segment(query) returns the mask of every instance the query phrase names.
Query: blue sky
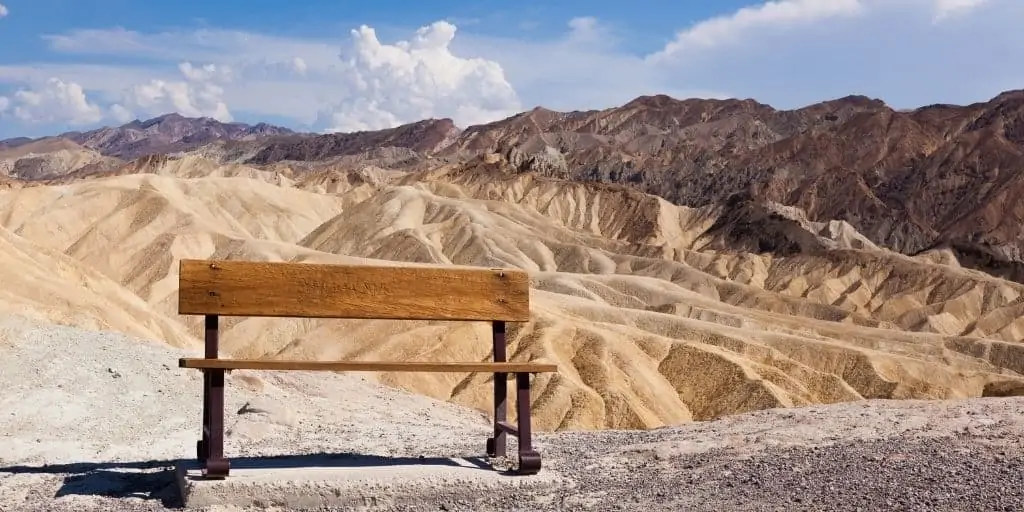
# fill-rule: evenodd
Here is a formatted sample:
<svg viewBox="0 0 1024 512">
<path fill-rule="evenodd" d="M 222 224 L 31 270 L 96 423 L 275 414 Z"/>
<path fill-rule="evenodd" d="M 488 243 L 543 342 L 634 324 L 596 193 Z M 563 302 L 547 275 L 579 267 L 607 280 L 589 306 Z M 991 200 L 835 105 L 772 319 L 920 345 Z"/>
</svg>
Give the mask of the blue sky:
<svg viewBox="0 0 1024 512">
<path fill-rule="evenodd" d="M 170 112 L 248 122 L 267 121 L 301 130 L 338 131 L 381 128 L 428 117 L 452 117 L 462 126 L 496 119 L 539 105 L 560 110 L 608 108 L 643 94 L 663 93 L 678 97 L 750 97 L 783 109 L 850 94 L 866 94 L 900 109 L 938 102 L 964 103 L 985 100 L 1004 90 L 1024 87 L 1024 3 L 1019 0 L 812 0 L 622 1 L 499 2 L 495 1 L 369 2 L 310 0 L 290 3 L 228 0 L 159 2 L 131 0 L 0 0 L 0 137 L 33 136 L 110 125 Z"/>
<path fill-rule="evenodd" d="M 636 28 L 645 41 L 637 41 L 636 50 L 641 51 L 653 49 L 667 41 L 680 26 L 743 7 L 748 2 L 733 0 L 698 1 L 649 1 L 638 4 L 628 2 L 565 0 L 557 2 L 531 1 L 469 1 L 435 0 L 428 2 L 394 1 L 376 3 L 347 0 L 303 0 L 282 6 L 281 2 L 228 0 L 215 1 L 183 0 L 172 2 L 149 2 L 125 0 L 5 0 L 5 5 L 17 13 L 0 32 L 0 59 L 8 63 L 47 57 L 46 45 L 39 35 L 60 33 L 78 28 L 107 28 L 119 26 L 145 32 L 154 32 L 210 26 L 297 37 L 313 35 L 333 36 L 363 24 L 376 27 L 383 35 L 392 31 L 401 38 L 408 30 L 443 19 L 490 34 L 513 36 L 521 34 L 523 27 L 530 27 L 532 33 L 549 37 L 558 35 L 564 30 L 565 22 L 574 17 L 591 16 Z M 652 10 L 666 14 L 662 16 L 648 15 Z"/>
</svg>

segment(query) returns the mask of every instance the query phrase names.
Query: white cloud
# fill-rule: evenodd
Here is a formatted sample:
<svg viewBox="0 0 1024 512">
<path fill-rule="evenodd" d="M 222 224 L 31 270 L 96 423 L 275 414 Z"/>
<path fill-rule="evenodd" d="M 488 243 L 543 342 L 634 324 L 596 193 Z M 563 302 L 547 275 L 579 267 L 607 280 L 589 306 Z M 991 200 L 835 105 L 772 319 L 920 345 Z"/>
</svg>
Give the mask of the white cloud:
<svg viewBox="0 0 1024 512">
<path fill-rule="evenodd" d="M 381 129 L 416 120 L 434 117 L 451 117 L 463 125 L 485 122 L 515 113 L 520 107 L 515 91 L 505 78 L 503 70 L 498 63 L 480 58 L 461 58 L 451 53 L 449 46 L 455 35 L 456 27 L 444 20 L 419 28 L 411 40 L 382 45 L 373 29 L 365 25 L 351 32 L 352 45 L 343 50 L 341 57 L 339 93 L 343 98 L 321 114 L 328 131 L 351 131 Z"/>
<path fill-rule="evenodd" d="M 256 33 L 221 29 L 204 29 L 146 34 L 122 28 L 110 29 L 79 29 L 60 34 L 44 36 L 53 51 L 73 55 L 117 55 L 175 63 L 183 61 L 196 62 L 219 62 L 228 64 L 240 74 L 258 74 L 266 68 L 276 68 L 291 69 L 297 56 L 311 68 L 324 69 L 337 63 L 339 42 L 336 37 L 320 39 L 293 39 Z"/>
<path fill-rule="evenodd" d="M 855 16 L 863 13 L 864 7 L 860 0 L 777 0 L 754 6 L 744 7 L 729 15 L 712 18 L 698 23 L 688 29 L 678 32 L 674 40 L 666 45 L 662 50 L 650 56 L 650 60 L 657 61 L 689 52 L 705 51 L 717 46 L 736 42 L 746 32 L 754 29 L 770 27 L 792 30 L 794 26 L 819 22 L 830 18 Z"/>
<path fill-rule="evenodd" d="M 10 113 L 16 118 L 27 123 L 66 123 L 72 125 L 86 125 L 95 123 L 103 119 L 102 109 L 96 104 L 88 100 L 82 87 L 74 82 L 66 82 L 57 78 L 51 78 L 39 89 L 21 89 L 14 92 L 13 99 L 4 102 L 14 106 Z"/>
<path fill-rule="evenodd" d="M 109 117 L 120 124 L 124 124 L 130 122 L 136 117 L 134 113 L 123 106 L 119 104 L 113 104 L 109 110 Z"/>
<path fill-rule="evenodd" d="M 292 67 L 295 72 L 300 75 L 305 75 L 308 67 L 304 59 L 300 57 L 294 57 L 292 61 Z"/>
<path fill-rule="evenodd" d="M 148 83 L 136 85 L 131 88 L 124 105 L 117 105 L 126 111 L 144 112 L 153 116 L 169 112 L 177 112 L 183 115 L 193 117 L 210 117 L 223 121 L 231 121 L 232 117 L 226 105 L 221 99 L 224 90 L 217 85 L 205 84 L 195 88 L 190 83 L 181 81 L 167 82 L 163 80 L 152 80 Z"/>
<path fill-rule="evenodd" d="M 940 21 L 953 16 L 964 14 L 985 4 L 989 0 L 935 0 L 935 21 Z"/>
<path fill-rule="evenodd" d="M 204 59 L 217 65 L 216 70 L 191 67 L 179 70 L 184 76 L 215 84 L 205 90 L 206 106 L 183 100 L 187 95 L 182 84 L 166 74 L 132 87 L 128 99 L 123 99 L 124 82 L 139 83 L 139 70 L 125 67 L 106 70 L 84 66 L 66 68 L 64 73 L 102 90 L 104 95 L 132 110 L 148 112 L 157 109 L 152 105 L 173 106 L 184 114 L 201 111 L 208 115 L 229 113 L 228 106 L 218 107 L 223 98 L 230 98 L 230 106 L 260 115 L 286 116 L 317 129 L 374 129 L 431 117 L 451 117 L 462 126 L 514 114 L 521 106 L 500 65 L 491 60 L 458 56 L 450 49 L 457 27 L 442 21 L 418 29 L 409 40 L 382 43 L 373 28 L 363 26 L 350 32 L 348 41 L 294 40 L 234 31 L 204 30 L 191 33 L 142 34 L 127 30 L 82 30 L 47 37 L 52 48 L 65 53 L 159 58 Z M 0 81 L 16 76 L 27 77 L 42 73 L 36 68 L 0 66 Z M 227 68 L 229 77 L 211 76 Z"/>
<path fill-rule="evenodd" d="M 0 96 L 0 114 L 1 114 L 5 111 L 6 111 L 10 104 L 10 100 L 6 97 L 4 96 Z"/>
<path fill-rule="evenodd" d="M 225 122 L 231 122 L 233 118 L 223 98 L 225 89 L 219 84 L 231 81 L 231 68 L 209 64 L 197 68 L 189 62 L 179 63 L 179 70 L 186 80 L 169 81 L 161 79 L 153 79 L 146 83 L 132 86 L 124 94 L 121 102 L 112 106 L 112 115 L 118 119 L 132 118 L 133 113 L 144 113 L 150 115 L 158 115 L 170 112 L 176 112 L 189 117 L 209 117 Z"/>
<path fill-rule="evenodd" d="M 569 20 L 568 25 L 570 29 L 570 37 L 573 42 L 600 42 L 604 32 L 598 20 L 594 17 L 586 16 L 588 17 L 577 17 Z"/>
<path fill-rule="evenodd" d="M 1004 90 L 1024 86 L 1024 70 L 1014 63 L 1024 59 L 1024 32 L 1016 28 L 1024 24 L 1024 2 L 1013 0 L 987 0 L 983 3 L 960 0 L 957 8 L 946 0 L 782 0 L 739 9 L 730 15 L 707 20 L 677 34 L 674 40 L 648 57 L 648 63 L 660 67 L 668 76 L 696 85 L 713 84 L 733 96 L 755 98 L 783 109 L 856 93 L 881 98 L 895 107 L 913 107 L 938 102 L 966 103 L 988 99 Z M 936 13 L 953 7 L 959 16 L 956 23 L 935 24 Z"/>
<path fill-rule="evenodd" d="M 6 17 L 9 13 L 8 9 L 4 4 L 0 4 L 0 18 Z"/>
<path fill-rule="evenodd" d="M 188 80 L 196 82 L 229 81 L 232 79 L 232 72 L 230 68 L 225 66 L 218 66 L 214 64 L 207 64 L 200 67 L 194 67 L 191 63 L 186 61 L 179 64 L 178 69 Z"/>
<path fill-rule="evenodd" d="M 523 105 L 528 109 L 539 105 L 558 110 L 605 108 L 624 103 L 640 95 L 662 93 L 680 97 L 720 97 L 726 94 L 718 85 L 702 85 L 666 74 L 660 67 L 645 62 L 643 56 L 623 49 L 619 44 L 630 39 L 633 35 L 593 18 L 586 17 L 569 20 L 564 34 L 552 39 L 494 37 L 468 33 L 452 44 L 462 54 L 475 54 L 500 63 Z"/>
</svg>

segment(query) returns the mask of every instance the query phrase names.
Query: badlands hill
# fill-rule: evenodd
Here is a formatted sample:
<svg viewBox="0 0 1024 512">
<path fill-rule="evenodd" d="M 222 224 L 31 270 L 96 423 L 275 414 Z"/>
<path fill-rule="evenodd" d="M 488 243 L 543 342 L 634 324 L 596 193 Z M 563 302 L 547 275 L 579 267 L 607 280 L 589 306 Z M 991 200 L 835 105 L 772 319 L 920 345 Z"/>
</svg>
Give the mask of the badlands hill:
<svg viewBox="0 0 1024 512">
<path fill-rule="evenodd" d="M 383 147 L 365 148 L 358 160 L 280 161 L 256 165 L 212 159 L 214 150 L 258 143 L 218 142 L 200 154 L 148 156 L 101 172 L 75 170 L 44 180 L 11 179 L 0 195 L 5 287 L 0 309 L 78 327 L 111 329 L 196 351 L 199 319 L 175 315 L 177 261 L 183 258 L 234 258 L 343 263 L 427 263 L 518 267 L 532 272 L 533 320 L 511 331 L 511 357 L 556 362 L 560 373 L 537 377 L 537 426 L 546 430 L 656 427 L 761 409 L 877 398 L 951 398 L 1019 394 L 1023 391 L 1024 285 L 960 266 L 956 253 L 938 250 L 912 257 L 883 247 L 845 220 L 816 217 L 799 208 L 751 196 L 686 207 L 625 185 L 565 180 L 526 170 L 515 154 L 481 151 L 479 155 L 426 158 L 415 147 L 416 165 L 382 166 L 399 152 Z M 488 326 L 473 323 L 304 320 L 242 318 L 226 321 L 225 350 L 238 357 L 484 359 L 489 353 Z M 487 411 L 490 387 L 484 375 L 384 374 L 374 378 L 409 391 Z"/>
<path fill-rule="evenodd" d="M 106 157 L 128 161 L 144 155 L 189 152 L 223 163 L 362 169 L 367 166 L 419 171 L 495 153 L 504 157 L 516 172 L 534 172 L 546 177 L 622 184 L 692 208 L 746 204 L 745 208 L 763 209 L 765 202 L 798 208 L 809 222 L 844 221 L 872 243 L 908 255 L 932 255 L 1018 282 L 1024 282 L 1024 239 L 1019 228 L 1024 219 L 1019 199 L 1024 189 L 1024 91 L 1007 91 L 985 102 L 968 105 L 934 105 L 898 112 L 878 99 L 852 95 L 791 110 L 779 110 L 751 99 L 679 100 L 662 95 L 640 97 L 620 107 L 580 112 L 555 112 L 540 107 L 494 123 L 460 129 L 449 119 L 424 120 L 387 130 L 326 135 L 302 134 L 267 125 L 223 124 L 211 119 L 187 119 L 173 114 L 121 126 L 58 136 Z M 86 174 L 112 169 L 109 165 L 94 164 L 91 156 L 65 168 Z M 769 237 L 757 242 L 762 251 L 786 254 L 795 246 L 777 244 Z M 31 178 L 50 173 L 11 171 L 0 153 L 0 172 Z M 0 149 L 27 143 L 29 139 L 0 140 Z"/>
<path fill-rule="evenodd" d="M 70 170 L 85 173 L 99 172 L 120 167 L 124 162 L 117 158 L 105 156 L 94 150 L 82 146 L 70 140 L 62 138 L 25 142 L 24 144 L 6 146 L 0 145 L 0 175 L 27 180 L 35 180 L 60 177 L 66 175 Z"/>
</svg>

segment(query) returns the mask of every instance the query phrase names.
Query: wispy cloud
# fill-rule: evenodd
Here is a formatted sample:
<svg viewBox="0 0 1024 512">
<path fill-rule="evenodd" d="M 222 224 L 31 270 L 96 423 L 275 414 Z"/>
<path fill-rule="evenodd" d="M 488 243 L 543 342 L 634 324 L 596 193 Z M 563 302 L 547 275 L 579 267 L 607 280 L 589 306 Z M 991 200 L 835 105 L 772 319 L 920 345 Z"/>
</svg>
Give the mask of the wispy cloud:
<svg viewBox="0 0 1024 512">
<path fill-rule="evenodd" d="M 654 62 L 661 62 L 687 52 L 701 52 L 710 50 L 722 45 L 742 42 L 742 36 L 755 30 L 768 28 L 793 30 L 805 25 L 823 22 L 833 18 L 853 17 L 864 13 L 865 7 L 860 0 L 780 0 L 742 8 L 731 14 L 702 21 L 689 28 L 677 33 L 675 39 L 667 44 L 664 49 L 653 54 L 648 59 Z"/>
<path fill-rule="evenodd" d="M 192 31 L 176 31 L 152 33 L 144 33 L 120 27 L 111 29 L 80 29 L 61 34 L 50 34 L 42 36 L 55 52 L 72 55 L 115 56 L 142 58 L 157 61 L 172 61 L 211 62 L 225 60 L 237 64 L 264 66 L 268 64 L 289 62 L 298 54 L 311 63 L 326 67 L 337 63 L 342 38 L 320 39 L 287 38 L 235 30 L 203 28 Z"/>
<path fill-rule="evenodd" d="M 967 13 L 974 9 L 978 8 L 988 2 L 988 0 L 935 0 L 935 11 L 934 21 L 941 21 L 951 17 Z"/>
</svg>

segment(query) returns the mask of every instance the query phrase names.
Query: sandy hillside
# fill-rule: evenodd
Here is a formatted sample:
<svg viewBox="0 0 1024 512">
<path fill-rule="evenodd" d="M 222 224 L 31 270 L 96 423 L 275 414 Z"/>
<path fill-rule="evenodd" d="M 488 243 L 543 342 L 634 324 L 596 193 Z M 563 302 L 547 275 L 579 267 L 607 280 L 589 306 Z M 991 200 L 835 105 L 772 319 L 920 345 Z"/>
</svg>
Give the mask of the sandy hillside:
<svg viewBox="0 0 1024 512">
<path fill-rule="evenodd" d="M 14 240 L 65 263 L 71 283 L 87 274 L 113 288 L 100 297 L 126 297 L 95 311 L 103 326 L 184 346 L 198 333 L 197 319 L 176 316 L 177 261 L 182 258 L 233 258 L 351 263 L 409 262 L 520 267 L 532 272 L 533 321 L 512 330 L 512 358 L 555 361 L 561 372 L 537 377 L 536 422 L 544 430 L 654 427 L 762 409 L 875 398 L 958 398 L 1013 393 L 1024 388 L 1022 351 L 1024 286 L 922 257 L 912 258 L 875 248 L 844 223 L 808 223 L 795 213 L 785 228 L 804 245 L 825 248 L 784 257 L 722 249 L 739 231 L 723 224 L 720 209 L 678 207 L 656 197 L 620 187 L 552 181 L 527 174 L 512 176 L 474 168 L 446 167 L 410 175 L 375 171 L 271 172 L 241 165 L 221 166 L 193 156 L 182 159 L 150 158 L 106 176 L 0 192 L 0 222 Z M 487 325 L 432 322 L 330 321 L 242 318 L 226 322 L 225 348 L 238 357 L 485 359 L 489 351 Z M 490 387 L 484 375 L 385 374 L 368 376 L 407 390 L 482 410 L 488 409 Z M 53 285 L 66 299 L 24 302 L 24 286 L 5 301 L 51 320 L 92 328 L 98 325 L 74 316 L 91 293 L 82 287 Z M 39 272 L 54 278 L 46 260 L 27 257 L 26 270 L 7 268 L 12 273 Z"/>
<path fill-rule="evenodd" d="M 0 293 L 0 312 L 20 314 L 46 321 L 92 329 L 110 329 L 145 338 L 162 340 L 173 346 L 186 347 L 199 342 L 176 318 L 164 314 L 130 291 L 97 270 L 55 249 L 38 244 L 15 234 L 4 228 L 0 228 L 0 279 L 5 284 Z"/>
<path fill-rule="evenodd" d="M 123 162 L 116 158 L 105 156 L 96 151 L 62 138 L 43 139 L 9 149 L 0 149 L 0 174 L 20 179 L 40 179 L 53 178 L 85 169 L 97 171 L 118 167 Z"/>
</svg>

